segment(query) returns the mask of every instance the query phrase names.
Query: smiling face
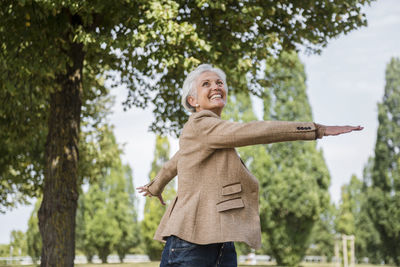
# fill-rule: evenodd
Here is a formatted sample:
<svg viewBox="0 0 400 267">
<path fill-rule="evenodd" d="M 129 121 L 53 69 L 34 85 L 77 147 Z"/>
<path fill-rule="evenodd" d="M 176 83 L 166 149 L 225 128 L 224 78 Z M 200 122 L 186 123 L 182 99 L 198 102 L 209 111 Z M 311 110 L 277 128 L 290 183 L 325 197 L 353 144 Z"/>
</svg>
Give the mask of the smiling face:
<svg viewBox="0 0 400 267">
<path fill-rule="evenodd" d="M 225 85 L 222 79 L 214 72 L 206 71 L 201 74 L 195 82 L 197 97 L 188 96 L 188 100 L 189 104 L 196 108 L 196 112 L 203 110 L 209 110 L 215 112 L 219 117 L 226 103 L 226 98 L 227 98 Z"/>
</svg>

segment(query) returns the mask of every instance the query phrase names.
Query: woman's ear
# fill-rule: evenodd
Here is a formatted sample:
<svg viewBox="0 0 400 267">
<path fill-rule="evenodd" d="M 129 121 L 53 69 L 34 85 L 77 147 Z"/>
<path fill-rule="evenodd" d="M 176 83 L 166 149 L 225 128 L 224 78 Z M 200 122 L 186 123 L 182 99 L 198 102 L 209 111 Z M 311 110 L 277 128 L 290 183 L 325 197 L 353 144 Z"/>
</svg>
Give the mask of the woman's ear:
<svg viewBox="0 0 400 267">
<path fill-rule="evenodd" d="M 188 103 L 193 107 L 196 107 L 197 101 L 193 96 L 188 96 L 187 99 Z"/>
</svg>

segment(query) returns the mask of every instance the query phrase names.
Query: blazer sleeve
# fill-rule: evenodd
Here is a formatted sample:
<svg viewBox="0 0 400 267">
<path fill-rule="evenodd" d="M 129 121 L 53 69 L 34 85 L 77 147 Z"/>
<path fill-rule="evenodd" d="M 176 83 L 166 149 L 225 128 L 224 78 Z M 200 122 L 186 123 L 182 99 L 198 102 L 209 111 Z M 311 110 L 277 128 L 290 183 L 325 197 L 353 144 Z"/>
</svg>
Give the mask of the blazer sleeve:
<svg viewBox="0 0 400 267">
<path fill-rule="evenodd" d="M 256 121 L 245 123 L 227 121 L 211 116 L 200 116 L 193 121 L 193 131 L 196 131 L 199 136 L 210 148 L 217 149 L 238 147 L 259 144 L 266 144 L 278 142 L 301 140 L 314 140 L 318 138 L 322 138 L 324 134 L 325 128 L 321 125 L 311 122 L 299 122 L 277 121 Z"/>
<path fill-rule="evenodd" d="M 166 162 L 153 180 L 145 186 L 147 186 L 150 193 L 155 196 L 159 196 L 163 191 L 165 187 L 177 174 L 177 165 L 180 151 L 179 151 L 175 153 L 175 154 L 170 160 Z"/>
</svg>

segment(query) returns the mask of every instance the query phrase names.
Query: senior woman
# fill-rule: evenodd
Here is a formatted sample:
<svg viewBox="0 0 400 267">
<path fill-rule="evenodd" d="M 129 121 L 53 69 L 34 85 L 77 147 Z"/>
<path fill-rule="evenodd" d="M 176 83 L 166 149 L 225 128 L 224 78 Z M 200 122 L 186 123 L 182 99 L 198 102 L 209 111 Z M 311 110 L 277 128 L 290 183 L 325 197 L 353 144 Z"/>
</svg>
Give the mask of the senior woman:
<svg viewBox="0 0 400 267">
<path fill-rule="evenodd" d="M 161 266 L 194 266 L 198 267 L 219 266 L 237 266 L 237 258 L 233 242 L 244 242 L 257 250 L 261 245 L 261 237 L 258 200 L 259 185 L 257 179 L 248 170 L 236 152 L 235 147 L 298 140 L 315 140 L 324 136 L 341 134 L 363 129 L 362 127 L 344 126 L 325 126 L 309 122 L 259 121 L 244 123 L 225 121 L 219 118 L 227 100 L 227 86 L 225 72 L 206 63 L 198 67 L 188 75 L 183 85 L 182 105 L 192 113 L 182 131 L 179 141 L 180 149 L 163 167 L 153 181 L 137 189 L 145 196 L 157 196 L 163 205 L 162 192 L 167 183 L 177 175 L 179 176 L 177 196 L 167 209 L 155 234 L 155 240 L 167 241 L 162 254 Z"/>
</svg>

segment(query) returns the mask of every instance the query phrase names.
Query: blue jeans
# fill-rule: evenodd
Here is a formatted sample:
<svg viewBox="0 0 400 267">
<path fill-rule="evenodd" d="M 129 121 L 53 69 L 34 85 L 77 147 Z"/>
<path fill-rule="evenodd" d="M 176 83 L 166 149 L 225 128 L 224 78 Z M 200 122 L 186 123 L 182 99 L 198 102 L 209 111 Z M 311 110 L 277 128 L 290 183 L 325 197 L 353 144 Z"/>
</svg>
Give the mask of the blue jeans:
<svg viewBox="0 0 400 267">
<path fill-rule="evenodd" d="M 185 241 L 175 236 L 170 236 L 167 240 L 166 244 L 162 253 L 162 257 L 160 267 L 237 267 L 237 257 L 234 244 L 233 242 L 217 243 L 213 244 L 201 245 L 196 244 Z"/>
</svg>

